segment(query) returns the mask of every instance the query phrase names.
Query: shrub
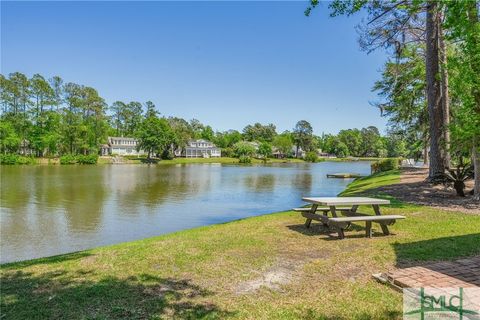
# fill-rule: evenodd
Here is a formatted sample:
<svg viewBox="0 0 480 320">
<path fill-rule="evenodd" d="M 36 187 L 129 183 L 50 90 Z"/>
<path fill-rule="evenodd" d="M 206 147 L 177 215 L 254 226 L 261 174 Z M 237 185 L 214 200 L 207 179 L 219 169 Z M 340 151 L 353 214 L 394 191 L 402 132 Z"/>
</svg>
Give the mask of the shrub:
<svg viewBox="0 0 480 320">
<path fill-rule="evenodd" d="M 252 161 L 251 157 L 244 155 L 243 155 L 239 157 L 239 163 L 248 164 L 250 164 Z"/>
<path fill-rule="evenodd" d="M 243 141 L 239 141 L 241 142 L 237 142 L 233 147 L 234 151 L 236 156 L 240 158 L 242 156 L 246 156 L 250 157 L 254 155 L 256 151 L 254 146 L 250 143 Z"/>
<path fill-rule="evenodd" d="M 175 156 L 173 152 L 169 150 L 164 150 L 161 155 L 161 159 L 166 160 L 173 160 Z"/>
<path fill-rule="evenodd" d="M 36 162 L 35 158 L 22 156 L 15 154 L 1 154 L 0 157 L 0 164 L 8 165 L 12 165 L 19 164 L 17 165 L 35 164 Z"/>
<path fill-rule="evenodd" d="M 318 161 L 318 156 L 316 152 L 314 151 L 309 151 L 311 152 L 307 152 L 305 156 L 305 161 L 314 163 Z"/>
<path fill-rule="evenodd" d="M 78 164 L 96 164 L 98 160 L 98 155 L 94 154 L 89 154 L 91 155 L 77 155 L 76 158 Z"/>
<path fill-rule="evenodd" d="M 401 160 L 398 158 L 387 158 L 375 162 L 371 164 L 371 169 L 372 173 L 375 173 L 398 169 Z"/>
<path fill-rule="evenodd" d="M 0 156 L 0 164 L 11 165 L 13 165 L 17 163 L 17 158 L 20 156 L 13 154 L 3 154 L 1 155 Z"/>
<path fill-rule="evenodd" d="M 222 157 L 233 157 L 234 155 L 234 150 L 232 148 L 228 147 L 227 148 L 223 148 L 221 149 L 221 153 Z"/>
<path fill-rule="evenodd" d="M 60 157 L 60 164 L 65 165 L 75 164 L 77 163 L 77 159 L 76 159 L 75 155 L 69 154 L 67 154 Z"/>
</svg>

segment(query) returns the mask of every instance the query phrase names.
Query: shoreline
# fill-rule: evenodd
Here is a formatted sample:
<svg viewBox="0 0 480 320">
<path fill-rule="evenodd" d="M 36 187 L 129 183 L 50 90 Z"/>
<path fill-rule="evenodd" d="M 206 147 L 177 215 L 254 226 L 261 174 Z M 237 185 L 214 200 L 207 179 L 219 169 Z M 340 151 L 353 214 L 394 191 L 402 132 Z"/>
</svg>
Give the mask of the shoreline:
<svg viewBox="0 0 480 320">
<path fill-rule="evenodd" d="M 126 164 L 130 165 L 141 164 L 164 165 L 189 164 L 203 163 L 210 164 L 230 164 L 249 165 L 239 163 L 239 159 L 231 157 L 211 158 L 175 158 L 171 160 L 161 160 L 155 159 L 150 163 L 146 163 L 144 158 L 131 158 L 121 157 L 122 161 L 118 163 L 114 163 L 114 157 L 108 156 L 100 156 L 96 164 L 60 164 L 59 158 L 33 158 L 34 163 L 22 164 L 0 164 L 0 166 L 63 166 L 76 166 L 109 165 Z M 286 158 L 284 159 L 270 158 L 265 162 L 264 160 L 256 158 L 252 158 L 252 164 L 256 164 L 297 163 L 312 163 L 299 158 Z M 346 162 L 369 161 L 377 161 L 383 158 L 362 157 L 356 158 L 335 158 L 319 157 L 316 162 Z"/>
</svg>

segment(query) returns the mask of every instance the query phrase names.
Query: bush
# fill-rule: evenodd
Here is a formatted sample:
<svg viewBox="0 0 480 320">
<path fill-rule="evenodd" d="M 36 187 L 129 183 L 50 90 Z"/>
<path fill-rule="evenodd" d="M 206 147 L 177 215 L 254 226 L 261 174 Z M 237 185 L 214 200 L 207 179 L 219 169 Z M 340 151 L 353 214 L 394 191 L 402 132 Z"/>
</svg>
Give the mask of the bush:
<svg viewBox="0 0 480 320">
<path fill-rule="evenodd" d="M 161 159 L 166 160 L 173 160 L 175 156 L 173 152 L 169 150 L 164 150 L 161 155 Z"/>
<path fill-rule="evenodd" d="M 3 154 L 1 155 L 0 156 L 0 164 L 11 165 L 13 165 L 17 163 L 17 158 L 20 156 L 13 154 Z"/>
<path fill-rule="evenodd" d="M 252 161 L 251 157 L 244 155 L 243 155 L 239 157 L 239 163 L 248 164 L 250 164 Z"/>
<path fill-rule="evenodd" d="M 316 152 L 312 151 L 308 152 L 307 152 L 305 156 L 305 161 L 314 163 L 318 161 L 318 156 Z"/>
<path fill-rule="evenodd" d="M 69 154 L 67 154 L 60 157 L 60 164 L 65 165 L 75 164 L 77 163 L 77 159 L 76 159 L 75 155 Z"/>
<path fill-rule="evenodd" d="M 239 141 L 241 142 L 237 142 L 233 147 L 234 152 L 237 157 L 245 156 L 250 157 L 254 155 L 256 151 L 254 146 L 251 143 L 243 141 Z"/>
<path fill-rule="evenodd" d="M 228 147 L 227 148 L 223 148 L 221 149 L 221 153 L 222 157 L 234 157 L 235 153 L 234 155 L 234 150 L 232 148 Z"/>
<path fill-rule="evenodd" d="M 371 164 L 371 169 L 372 173 L 375 173 L 398 169 L 400 164 L 401 159 L 397 158 L 386 158 L 388 159 L 383 159 L 375 162 Z"/>
<path fill-rule="evenodd" d="M 0 164 L 9 165 L 13 165 L 17 164 L 20 165 L 35 164 L 36 162 L 35 158 L 31 157 L 27 157 L 14 154 L 3 154 L 1 155 L 0 156 Z"/>
<path fill-rule="evenodd" d="M 94 154 L 89 154 L 91 155 L 77 155 L 76 158 L 78 164 L 96 164 L 98 160 L 98 155 Z"/>
</svg>

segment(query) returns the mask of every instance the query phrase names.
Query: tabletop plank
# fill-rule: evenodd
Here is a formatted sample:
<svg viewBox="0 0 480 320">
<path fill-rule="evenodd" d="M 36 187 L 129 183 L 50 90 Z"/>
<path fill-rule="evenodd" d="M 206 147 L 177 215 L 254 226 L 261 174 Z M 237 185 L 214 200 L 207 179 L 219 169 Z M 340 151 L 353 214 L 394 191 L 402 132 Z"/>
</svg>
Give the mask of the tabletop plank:
<svg viewBox="0 0 480 320">
<path fill-rule="evenodd" d="M 390 200 L 372 198 L 366 197 L 303 197 L 302 200 L 309 203 L 327 206 L 350 205 L 369 205 L 386 204 L 390 204 Z"/>
</svg>

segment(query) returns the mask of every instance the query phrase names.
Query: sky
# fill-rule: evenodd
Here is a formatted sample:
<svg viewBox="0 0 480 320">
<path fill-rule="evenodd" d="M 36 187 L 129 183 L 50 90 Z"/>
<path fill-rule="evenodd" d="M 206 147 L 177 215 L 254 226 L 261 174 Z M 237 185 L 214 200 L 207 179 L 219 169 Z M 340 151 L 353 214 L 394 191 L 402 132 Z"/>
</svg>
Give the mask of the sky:
<svg viewBox="0 0 480 320">
<path fill-rule="evenodd" d="M 365 127 L 373 125 L 384 131 L 387 120 L 369 103 L 378 99 L 371 89 L 375 81 L 379 79 L 381 67 L 386 60 L 386 53 L 379 51 L 369 54 L 360 50 L 355 26 L 364 18 L 362 13 L 351 17 L 329 17 L 326 3 L 315 9 L 310 17 L 303 15 L 308 1 L 257 2 L 211 1 L 179 2 L 156 1 L 142 2 L 22 2 L 1 2 L 1 74 L 19 71 L 29 76 L 39 73 L 48 78 L 57 75 L 67 81 L 94 87 L 109 105 L 115 101 L 153 101 L 161 115 L 190 119 L 195 118 L 217 130 L 235 129 L 241 131 L 245 126 L 256 122 L 276 124 L 278 132 L 292 129 L 298 120 L 307 120 L 312 124 L 315 133 L 337 133 L 340 129 Z"/>
</svg>

